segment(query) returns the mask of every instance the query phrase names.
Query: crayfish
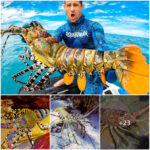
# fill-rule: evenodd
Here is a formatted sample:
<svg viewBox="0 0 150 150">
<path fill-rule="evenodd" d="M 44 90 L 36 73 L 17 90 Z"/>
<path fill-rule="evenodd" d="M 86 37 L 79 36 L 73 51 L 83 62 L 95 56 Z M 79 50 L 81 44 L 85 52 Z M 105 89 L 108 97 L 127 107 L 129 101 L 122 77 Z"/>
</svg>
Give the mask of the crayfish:
<svg viewBox="0 0 150 150">
<path fill-rule="evenodd" d="M 63 71 L 67 71 L 64 75 L 64 81 L 66 85 L 70 85 L 73 81 L 76 72 L 78 74 L 77 83 L 78 87 L 80 91 L 84 91 L 86 84 L 86 80 L 85 71 L 91 75 L 95 69 L 100 73 L 101 81 L 106 84 L 105 72 L 110 69 L 114 69 L 119 81 L 124 89 L 130 94 L 147 94 L 149 90 L 149 66 L 146 62 L 146 58 L 142 55 L 141 50 L 138 46 L 131 44 L 126 45 L 119 49 L 115 51 L 100 51 L 88 49 L 69 48 L 64 44 L 52 36 L 37 22 L 31 22 L 29 27 L 23 28 L 17 26 L 11 25 L 7 30 L 1 30 L 1 34 L 10 33 L 7 38 L 5 42 L 2 50 L 2 54 L 3 54 L 7 40 L 10 35 L 19 35 L 23 37 L 25 41 L 28 45 L 31 51 L 27 50 L 27 48 L 24 49 L 28 56 L 19 55 L 22 61 L 26 64 L 28 68 L 20 72 L 13 76 L 13 79 L 17 82 L 24 84 L 25 91 L 34 91 L 37 89 L 41 89 L 45 88 L 45 82 L 49 79 L 49 75 L 53 74 L 56 70 Z M 30 76 L 27 83 L 17 80 L 17 77 L 29 71 L 31 70 L 31 74 L 35 72 L 35 74 L 31 79 L 31 75 Z M 38 77 L 45 69 L 49 69 L 45 74 L 40 81 L 34 84 L 35 81 Z M 24 59 L 30 59 L 34 64 L 30 66 Z"/>
<path fill-rule="evenodd" d="M 7 135 L 2 143 L 1 147 L 5 149 L 11 149 L 16 147 L 18 142 L 18 144 L 24 141 L 29 140 L 32 146 L 36 145 L 35 144 L 34 140 L 41 136 L 46 134 L 49 133 L 49 124 L 50 120 L 49 111 L 48 109 L 33 109 L 23 108 L 21 109 L 12 109 L 11 112 L 5 114 L 4 112 L 3 114 L 1 124 L 1 128 L 9 131 Z"/>
<path fill-rule="evenodd" d="M 126 111 L 113 109 L 109 108 L 101 108 L 101 132 L 100 134 L 102 135 L 104 131 L 104 130 L 108 128 L 109 130 L 115 145 L 115 148 L 119 148 L 117 147 L 119 146 L 116 138 L 114 132 L 115 130 L 116 135 L 118 135 L 123 140 L 125 144 L 129 145 L 129 143 L 125 136 L 121 133 L 123 132 L 130 135 L 135 138 L 137 138 L 136 134 L 131 131 L 130 128 L 130 127 L 138 122 L 137 120 L 137 116 L 138 117 L 148 110 L 149 110 L 149 106 L 146 106 L 146 107 L 136 112 L 134 112 L 130 113 Z"/>
</svg>

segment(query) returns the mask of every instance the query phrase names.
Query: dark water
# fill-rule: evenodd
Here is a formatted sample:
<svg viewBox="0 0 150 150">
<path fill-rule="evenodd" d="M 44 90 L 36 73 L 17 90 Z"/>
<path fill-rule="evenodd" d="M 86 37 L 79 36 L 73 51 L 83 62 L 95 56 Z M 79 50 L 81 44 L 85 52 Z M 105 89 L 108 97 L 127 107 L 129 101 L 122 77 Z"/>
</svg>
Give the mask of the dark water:
<svg viewBox="0 0 150 150">
<path fill-rule="evenodd" d="M 17 94 L 19 89 L 22 87 L 22 84 L 18 83 L 15 82 L 12 78 L 13 75 L 26 68 L 27 68 L 25 64 L 19 59 L 18 55 L 21 54 L 26 55 L 23 49 L 25 46 L 28 47 L 26 43 L 24 43 L 21 41 L 21 37 L 17 36 L 12 36 L 8 39 L 4 54 L 3 55 L 1 63 L 1 93 L 4 94 Z M 149 39 L 147 38 L 135 37 L 122 35 L 110 34 L 106 34 L 106 40 L 110 50 L 114 50 L 118 49 L 123 46 L 127 44 L 134 44 L 138 45 L 141 49 L 144 56 L 146 56 L 148 64 L 149 56 Z M 28 77 L 30 73 L 26 73 L 18 78 L 19 79 L 22 81 L 27 81 Z M 4 41 L 6 38 L 6 34 L 2 39 L 2 47 L 4 42 Z M 58 76 L 60 74 L 57 72 L 50 77 Z M 49 34 L 50 32 L 53 36 L 53 31 L 49 31 Z"/>
</svg>

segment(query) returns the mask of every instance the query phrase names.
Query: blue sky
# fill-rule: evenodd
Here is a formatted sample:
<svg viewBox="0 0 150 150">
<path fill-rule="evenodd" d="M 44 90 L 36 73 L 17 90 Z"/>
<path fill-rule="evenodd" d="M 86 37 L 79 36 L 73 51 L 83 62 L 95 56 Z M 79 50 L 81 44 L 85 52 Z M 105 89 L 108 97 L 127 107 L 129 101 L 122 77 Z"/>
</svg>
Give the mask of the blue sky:
<svg viewBox="0 0 150 150">
<path fill-rule="evenodd" d="M 85 1 L 83 2 L 84 6 L 83 14 L 85 14 L 86 18 L 99 22 L 103 27 L 106 33 L 110 33 L 117 34 L 144 37 L 148 38 L 149 36 L 149 1 Z M 63 1 L 9 1 L 5 1 L 7 0 L 0 2 L 2 3 L 1 8 L 1 16 L 2 14 L 1 22 L 2 28 L 5 28 L 12 24 L 16 25 L 21 26 L 26 23 L 28 23 L 34 20 L 36 20 L 40 22 L 47 30 L 54 30 L 65 23 L 67 19 L 67 18 L 63 9 Z"/>
</svg>

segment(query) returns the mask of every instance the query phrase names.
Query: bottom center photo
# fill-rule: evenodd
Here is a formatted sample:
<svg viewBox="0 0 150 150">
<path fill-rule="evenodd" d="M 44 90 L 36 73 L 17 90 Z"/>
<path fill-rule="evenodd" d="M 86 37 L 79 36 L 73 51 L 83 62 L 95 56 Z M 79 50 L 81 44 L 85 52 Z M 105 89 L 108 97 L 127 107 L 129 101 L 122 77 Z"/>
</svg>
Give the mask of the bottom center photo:
<svg viewBox="0 0 150 150">
<path fill-rule="evenodd" d="M 93 149 L 149 149 L 149 96 L 145 95 L 115 95 L 104 95 L 100 96 L 96 95 L 49 95 L 45 96 L 41 95 L 37 96 L 13 95 L 3 95 L 1 98 L 1 149 L 71 149 L 78 149 L 82 150 Z"/>
<path fill-rule="evenodd" d="M 50 118 L 51 122 L 50 125 L 50 129 L 51 149 L 100 149 L 100 136 L 99 132 L 100 128 L 99 111 L 99 96 L 51 96 L 51 107 Z"/>
</svg>

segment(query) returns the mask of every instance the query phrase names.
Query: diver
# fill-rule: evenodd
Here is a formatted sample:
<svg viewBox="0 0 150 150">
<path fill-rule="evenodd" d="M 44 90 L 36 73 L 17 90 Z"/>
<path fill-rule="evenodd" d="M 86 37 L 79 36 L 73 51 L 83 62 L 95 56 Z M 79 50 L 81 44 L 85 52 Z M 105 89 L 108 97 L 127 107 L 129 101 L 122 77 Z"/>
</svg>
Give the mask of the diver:
<svg viewBox="0 0 150 150">
<path fill-rule="evenodd" d="M 85 18 L 85 17 L 82 13 L 84 6 L 82 1 L 64 1 L 64 9 L 66 13 L 68 19 L 66 24 L 63 25 L 56 30 L 54 35 L 57 40 L 62 41 L 69 47 L 72 48 L 79 48 L 84 49 L 82 48 L 91 49 L 95 49 L 99 51 L 104 51 L 109 50 L 108 46 L 106 45 L 104 31 L 102 25 L 97 22 L 92 21 Z M 92 76 L 86 74 L 86 78 L 87 80 L 86 87 L 84 93 L 85 94 L 102 94 L 103 88 L 103 84 L 101 81 L 99 73 L 95 71 Z M 64 79 L 60 80 L 54 84 L 54 87 L 58 87 L 64 84 Z M 113 75 L 113 81 L 116 80 L 116 76 L 113 70 L 111 72 L 107 74 L 112 77 Z"/>
</svg>

